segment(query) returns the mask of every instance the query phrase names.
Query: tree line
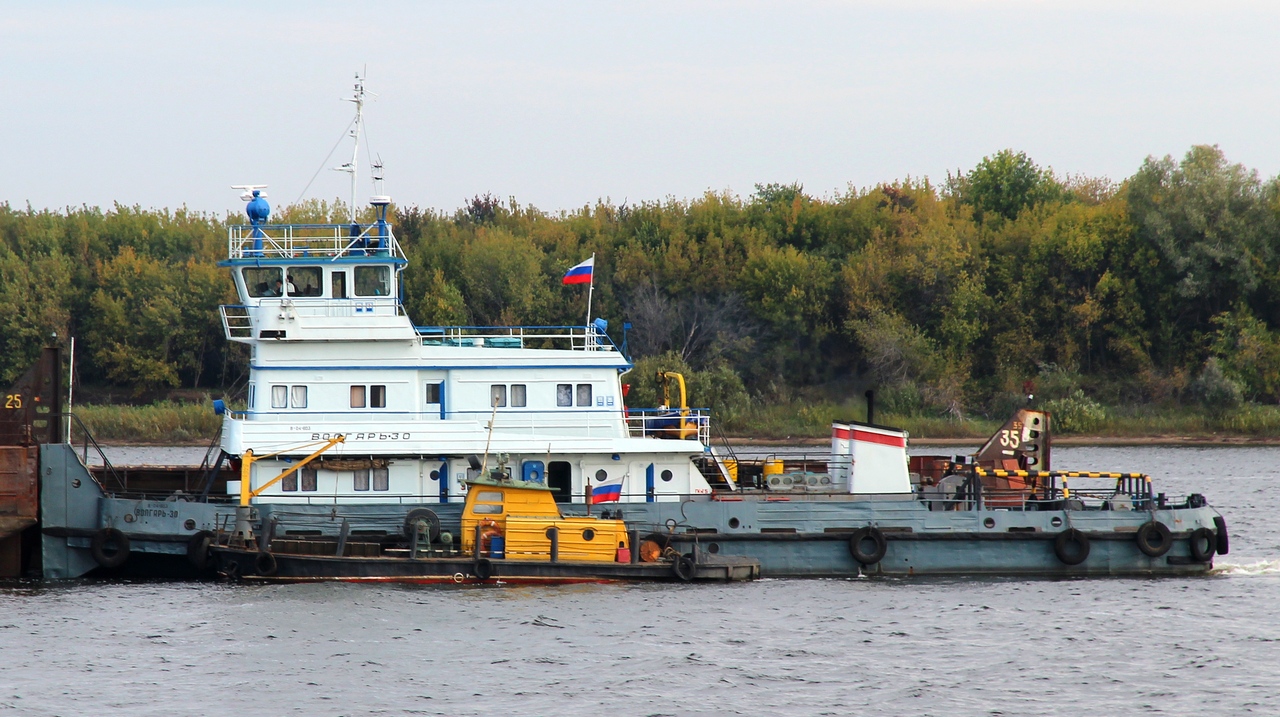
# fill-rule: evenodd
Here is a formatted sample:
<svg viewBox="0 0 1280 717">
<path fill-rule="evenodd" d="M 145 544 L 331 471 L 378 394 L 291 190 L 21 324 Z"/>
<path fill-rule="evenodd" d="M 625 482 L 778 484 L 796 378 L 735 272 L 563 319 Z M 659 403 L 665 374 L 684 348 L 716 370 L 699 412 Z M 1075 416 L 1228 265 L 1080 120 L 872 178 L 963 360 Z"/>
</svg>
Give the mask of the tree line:
<svg viewBox="0 0 1280 717">
<path fill-rule="evenodd" d="M 732 413 L 753 403 L 854 396 L 873 386 L 895 413 L 1000 415 L 1032 394 L 1117 404 L 1192 403 L 1218 408 L 1242 402 L 1280 403 L 1280 181 L 1229 161 L 1216 146 L 1193 146 L 1182 159 L 1150 157 L 1124 181 L 1055 174 L 1018 151 L 1001 151 L 941 183 L 910 179 L 818 197 L 796 184 L 759 185 L 745 198 L 726 192 L 634 204 L 602 201 L 570 211 L 548 212 L 485 193 L 453 212 L 398 207 L 394 229 L 410 262 L 404 276 L 406 310 L 418 325 L 580 325 L 585 319 L 585 288 L 560 285 L 565 269 L 596 253 L 595 315 L 607 317 L 614 341 L 621 344 L 623 321 L 640 397 L 652 398 L 652 369 L 669 366 L 689 373 L 695 402 Z M 13 381 L 53 334 L 77 337 L 78 380 L 148 397 L 176 387 L 232 388 L 247 370 L 244 348 L 224 341 L 216 306 L 236 301 L 226 270 L 215 266 L 226 252 L 226 227 L 241 217 L 120 206 L 49 211 L 0 205 L 0 381 Z M 347 209 L 339 202 L 308 201 L 276 213 L 272 221 L 344 221 Z"/>
</svg>

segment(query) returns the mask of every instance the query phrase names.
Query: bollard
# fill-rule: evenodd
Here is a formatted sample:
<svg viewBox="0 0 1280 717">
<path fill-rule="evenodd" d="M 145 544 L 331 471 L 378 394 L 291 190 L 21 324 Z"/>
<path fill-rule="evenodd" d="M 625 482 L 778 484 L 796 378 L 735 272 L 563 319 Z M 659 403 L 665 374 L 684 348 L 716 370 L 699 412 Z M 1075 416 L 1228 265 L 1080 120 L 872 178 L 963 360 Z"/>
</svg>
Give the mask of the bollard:
<svg viewBox="0 0 1280 717">
<path fill-rule="evenodd" d="M 631 551 L 630 556 L 630 560 L 631 564 L 635 564 L 639 563 L 640 544 L 639 539 L 639 530 L 633 530 L 629 532 L 629 539 Z"/>
<path fill-rule="evenodd" d="M 557 563 L 559 558 L 558 551 L 558 527 L 552 527 L 547 530 L 547 535 L 550 541 L 550 563 Z"/>
</svg>

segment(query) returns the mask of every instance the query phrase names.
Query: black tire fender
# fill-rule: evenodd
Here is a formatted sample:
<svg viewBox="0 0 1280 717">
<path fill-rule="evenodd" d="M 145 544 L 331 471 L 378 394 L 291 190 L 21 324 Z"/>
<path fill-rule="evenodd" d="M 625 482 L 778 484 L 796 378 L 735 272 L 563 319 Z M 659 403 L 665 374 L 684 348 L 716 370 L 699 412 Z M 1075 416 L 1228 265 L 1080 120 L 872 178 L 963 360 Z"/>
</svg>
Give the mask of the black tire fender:
<svg viewBox="0 0 1280 717">
<path fill-rule="evenodd" d="M 1054 551 L 1057 558 L 1066 565 L 1077 565 L 1082 563 L 1088 558 L 1090 551 L 1090 542 L 1088 537 L 1078 529 L 1070 528 L 1058 534 L 1054 541 Z"/>
<path fill-rule="evenodd" d="M 1152 520 L 1142 525 L 1138 530 L 1135 537 L 1139 550 L 1144 554 L 1153 558 L 1161 557 L 1168 552 L 1172 545 L 1171 532 L 1168 527 L 1158 521 Z"/>
<path fill-rule="evenodd" d="M 696 565 L 692 557 L 688 555 L 680 555 L 675 558 L 672 563 L 672 570 L 674 575 L 682 582 L 691 582 L 694 578 L 696 574 Z"/>
<path fill-rule="evenodd" d="M 883 559 L 887 551 L 887 543 L 882 531 L 873 526 L 866 526 L 855 531 L 849 539 L 848 547 L 851 555 L 857 562 L 867 566 L 876 564 Z M 870 551 L 865 544 L 868 540 L 872 543 Z"/>
<path fill-rule="evenodd" d="M 490 559 L 486 558 L 480 558 L 474 562 L 473 571 L 477 578 L 481 580 L 488 580 L 494 576 L 494 566 Z"/>
<path fill-rule="evenodd" d="M 90 549 L 93 558 L 101 566 L 105 568 L 115 568 L 124 564 L 128 559 L 130 552 L 130 542 L 127 536 L 121 531 L 115 528 L 104 528 L 94 533 L 91 539 Z M 108 543 L 114 543 L 116 548 L 114 553 L 108 554 L 105 548 Z"/>
<path fill-rule="evenodd" d="M 1217 539 L 1214 531 L 1204 527 L 1200 527 L 1192 531 L 1189 538 L 1190 553 L 1193 560 L 1200 563 L 1210 562 L 1215 552 Z"/>
<path fill-rule="evenodd" d="M 260 551 L 257 555 L 254 562 L 254 567 L 257 574 L 263 576 L 270 576 L 275 575 L 278 569 L 278 564 L 274 555 L 267 551 Z"/>
<path fill-rule="evenodd" d="M 1221 516 L 1215 516 L 1213 520 L 1216 528 L 1216 552 L 1220 555 L 1225 555 L 1229 553 L 1229 536 L 1225 518 Z"/>
<path fill-rule="evenodd" d="M 187 542 L 186 555 L 188 562 L 198 571 L 203 572 L 210 565 L 209 552 L 212 542 L 213 535 L 210 531 L 202 530 L 191 535 Z"/>
<path fill-rule="evenodd" d="M 437 541 L 441 532 L 441 523 L 436 513 L 428 508 L 415 508 L 407 513 L 404 523 L 404 537 L 411 542 L 417 522 L 424 519 L 429 525 L 428 535 L 431 542 Z"/>
</svg>

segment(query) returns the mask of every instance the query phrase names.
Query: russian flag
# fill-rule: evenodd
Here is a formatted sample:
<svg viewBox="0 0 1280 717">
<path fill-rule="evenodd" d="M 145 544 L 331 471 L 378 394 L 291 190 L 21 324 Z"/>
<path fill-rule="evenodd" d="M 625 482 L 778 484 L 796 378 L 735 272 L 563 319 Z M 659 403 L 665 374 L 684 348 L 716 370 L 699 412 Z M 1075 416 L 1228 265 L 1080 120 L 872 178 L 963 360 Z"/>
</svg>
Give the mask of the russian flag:
<svg viewBox="0 0 1280 717">
<path fill-rule="evenodd" d="M 594 256 L 576 265 L 568 270 L 562 279 L 563 285 L 568 285 L 586 283 L 591 283 L 592 281 L 594 262 Z"/>
<path fill-rule="evenodd" d="M 606 502 L 619 502 L 622 491 L 622 486 L 625 475 L 620 475 L 616 478 L 609 479 L 592 487 L 591 498 L 591 503 L 594 504 Z"/>
</svg>

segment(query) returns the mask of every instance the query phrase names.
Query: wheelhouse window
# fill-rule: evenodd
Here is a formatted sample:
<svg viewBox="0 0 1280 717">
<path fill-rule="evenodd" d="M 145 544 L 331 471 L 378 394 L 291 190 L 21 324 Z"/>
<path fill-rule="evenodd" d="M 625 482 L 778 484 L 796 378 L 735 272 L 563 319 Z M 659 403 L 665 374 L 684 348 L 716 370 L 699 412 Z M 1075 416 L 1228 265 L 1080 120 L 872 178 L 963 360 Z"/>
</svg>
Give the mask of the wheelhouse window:
<svg viewBox="0 0 1280 717">
<path fill-rule="evenodd" d="M 283 292 L 282 275 L 281 269 L 276 267 L 247 267 L 242 270 L 243 279 L 249 297 L 256 298 L 281 296 Z"/>
<path fill-rule="evenodd" d="M 507 404 L 507 386 L 501 384 L 491 385 L 490 398 L 490 407 L 505 407 Z"/>
<path fill-rule="evenodd" d="M 386 385 L 374 385 L 370 387 L 370 407 L 375 408 L 386 408 Z"/>
<path fill-rule="evenodd" d="M 513 407 L 526 407 L 526 385 L 520 384 L 514 384 L 510 386 L 510 405 Z"/>
<path fill-rule="evenodd" d="M 350 387 L 350 408 L 364 408 L 366 405 L 366 387 L 363 385 L 354 385 Z"/>
<path fill-rule="evenodd" d="M 425 386 L 425 404 L 441 404 L 441 392 L 442 384 L 438 383 L 427 383 Z"/>
<path fill-rule="evenodd" d="M 283 385 L 272 385 L 272 398 L 271 407 L 276 409 L 287 408 L 288 392 L 288 387 Z"/>
<path fill-rule="evenodd" d="M 573 404 L 573 384 L 557 384 L 557 406 L 562 407 L 571 407 Z"/>
<path fill-rule="evenodd" d="M 588 407 L 592 405 L 592 388 L 591 384 L 578 384 L 576 393 L 577 401 L 577 406 L 581 407 L 586 406 Z"/>
<path fill-rule="evenodd" d="M 292 386 L 290 392 L 290 400 L 292 408 L 307 408 L 307 395 L 308 391 L 307 386 Z"/>
<path fill-rule="evenodd" d="M 360 296 L 390 296 L 390 266 L 358 266 L 354 268 L 355 288 L 355 295 Z"/>
<path fill-rule="evenodd" d="M 291 267 L 287 274 L 286 288 L 288 296 L 311 297 L 319 297 L 322 293 L 322 284 L 321 269 L 317 267 Z"/>
</svg>

